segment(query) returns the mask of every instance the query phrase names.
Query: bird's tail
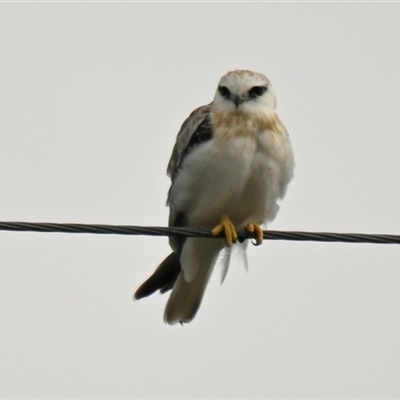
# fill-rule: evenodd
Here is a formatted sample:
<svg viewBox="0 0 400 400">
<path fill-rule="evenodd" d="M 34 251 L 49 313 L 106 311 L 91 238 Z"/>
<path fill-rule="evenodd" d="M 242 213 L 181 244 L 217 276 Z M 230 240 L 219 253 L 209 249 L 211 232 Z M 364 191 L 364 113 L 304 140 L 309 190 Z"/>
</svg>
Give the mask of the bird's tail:
<svg viewBox="0 0 400 400">
<path fill-rule="evenodd" d="M 173 252 L 158 266 L 156 270 L 137 290 L 134 295 L 134 299 L 138 300 L 144 297 L 146 297 L 152 294 L 158 290 L 162 293 L 166 292 L 172 288 L 178 276 L 181 271 L 179 258 L 178 254 Z"/>
<path fill-rule="evenodd" d="M 224 246 L 223 240 L 198 238 L 188 238 L 184 245 L 180 259 L 181 267 L 182 271 L 179 275 L 173 288 L 165 309 L 164 317 L 164 321 L 169 324 L 184 323 L 190 322 L 196 314 L 201 303 L 205 289 L 219 253 Z"/>
</svg>

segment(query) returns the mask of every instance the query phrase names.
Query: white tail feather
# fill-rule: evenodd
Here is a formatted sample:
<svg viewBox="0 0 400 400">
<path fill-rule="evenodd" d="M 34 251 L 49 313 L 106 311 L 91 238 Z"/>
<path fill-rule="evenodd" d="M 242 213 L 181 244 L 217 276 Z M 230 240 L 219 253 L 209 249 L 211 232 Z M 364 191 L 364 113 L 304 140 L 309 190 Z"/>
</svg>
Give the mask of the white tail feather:
<svg viewBox="0 0 400 400">
<path fill-rule="evenodd" d="M 185 243 L 180 260 L 182 270 L 173 288 L 167 303 L 164 315 L 164 321 L 171 325 L 178 323 L 190 322 L 194 317 L 201 303 L 205 289 L 219 253 L 224 246 L 223 240 L 214 239 L 192 238 L 188 238 Z"/>
<path fill-rule="evenodd" d="M 247 255 L 246 251 L 248 244 L 247 240 L 242 243 L 237 243 L 231 247 L 225 247 L 221 253 L 217 261 L 217 265 L 221 267 L 221 284 L 224 283 L 226 277 L 231 264 L 245 267 L 246 271 L 248 270 L 248 266 Z"/>
</svg>

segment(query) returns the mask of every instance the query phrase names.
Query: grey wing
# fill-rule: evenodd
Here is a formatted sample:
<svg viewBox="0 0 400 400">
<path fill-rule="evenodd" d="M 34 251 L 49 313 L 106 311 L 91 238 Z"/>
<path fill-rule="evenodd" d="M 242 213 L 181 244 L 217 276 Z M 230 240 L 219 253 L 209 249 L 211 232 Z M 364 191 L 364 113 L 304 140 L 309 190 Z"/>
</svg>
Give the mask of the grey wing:
<svg viewBox="0 0 400 400">
<path fill-rule="evenodd" d="M 211 109 L 211 104 L 197 108 L 191 113 L 189 117 L 185 120 L 178 134 L 176 142 L 168 165 L 167 174 L 171 177 L 172 185 L 178 173 L 183 160 L 188 153 L 198 145 L 212 137 L 212 130 L 209 116 Z M 148 296 L 158 290 L 162 293 L 166 292 L 172 288 L 181 271 L 180 260 L 180 256 L 185 239 L 183 236 L 169 236 L 170 244 L 173 251 L 158 267 L 154 273 L 140 286 L 136 292 L 134 298 L 139 299 Z M 184 227 L 188 224 L 185 214 L 177 210 L 170 203 L 170 190 L 167 203 L 170 207 L 169 226 L 174 227 Z"/>
<path fill-rule="evenodd" d="M 167 203 L 170 207 L 169 222 L 169 227 L 185 227 L 187 224 L 187 219 L 185 215 L 174 207 L 171 203 L 171 190 L 183 160 L 188 153 L 195 147 L 205 141 L 210 140 L 212 136 L 212 132 L 210 120 L 210 115 L 212 103 L 195 109 L 184 122 L 177 136 L 177 139 L 168 165 L 167 174 L 171 177 L 172 183 L 168 195 Z M 180 254 L 185 240 L 184 236 L 178 237 L 171 236 L 169 239 L 170 245 L 174 252 Z"/>
<path fill-rule="evenodd" d="M 195 109 L 183 123 L 179 132 L 168 164 L 167 171 L 167 175 L 172 178 L 175 174 L 178 167 L 185 152 L 185 150 L 192 136 L 196 131 L 199 126 L 210 113 L 211 109 L 212 103 Z"/>
</svg>

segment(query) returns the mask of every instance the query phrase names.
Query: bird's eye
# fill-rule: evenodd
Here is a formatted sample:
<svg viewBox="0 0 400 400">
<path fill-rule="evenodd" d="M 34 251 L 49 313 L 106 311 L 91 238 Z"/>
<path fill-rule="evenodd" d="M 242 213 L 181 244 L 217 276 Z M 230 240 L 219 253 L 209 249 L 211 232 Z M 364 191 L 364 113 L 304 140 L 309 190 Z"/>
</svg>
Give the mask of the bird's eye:
<svg viewBox="0 0 400 400">
<path fill-rule="evenodd" d="M 249 96 L 254 99 L 254 98 L 262 96 L 267 90 L 267 87 L 265 86 L 253 86 L 249 91 Z"/>
<path fill-rule="evenodd" d="M 223 86 L 219 86 L 218 89 L 218 90 L 222 97 L 227 98 L 225 99 L 229 99 L 230 95 L 230 91 L 227 87 Z"/>
</svg>

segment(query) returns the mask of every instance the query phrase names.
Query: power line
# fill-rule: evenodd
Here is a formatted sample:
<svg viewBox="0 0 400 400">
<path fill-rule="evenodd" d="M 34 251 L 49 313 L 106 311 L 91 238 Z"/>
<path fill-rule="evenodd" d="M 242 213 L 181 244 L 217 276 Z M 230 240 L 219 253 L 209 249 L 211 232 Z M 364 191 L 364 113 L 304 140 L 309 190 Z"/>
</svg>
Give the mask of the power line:
<svg viewBox="0 0 400 400">
<path fill-rule="evenodd" d="M 180 236 L 193 237 L 214 238 L 209 231 L 189 228 L 172 228 L 143 226 L 121 225 L 87 224 L 65 223 L 41 223 L 19 222 L 0 222 L 0 230 L 6 231 L 43 232 L 103 234 L 130 235 L 169 236 Z M 271 240 L 308 241 L 325 242 L 366 243 L 385 244 L 400 244 L 400 235 L 376 234 L 344 233 L 320 232 L 284 231 L 265 230 L 264 233 L 264 240 Z M 251 239 L 253 236 L 246 233 L 238 233 L 239 240 Z"/>
</svg>

